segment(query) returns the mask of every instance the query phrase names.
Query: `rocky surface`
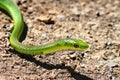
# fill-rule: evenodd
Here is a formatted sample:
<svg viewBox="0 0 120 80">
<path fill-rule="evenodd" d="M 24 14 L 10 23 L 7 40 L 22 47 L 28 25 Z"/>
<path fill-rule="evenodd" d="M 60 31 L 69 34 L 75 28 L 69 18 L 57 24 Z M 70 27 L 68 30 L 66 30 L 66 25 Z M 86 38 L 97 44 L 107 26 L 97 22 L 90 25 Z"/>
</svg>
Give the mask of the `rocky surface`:
<svg viewBox="0 0 120 80">
<path fill-rule="evenodd" d="M 9 37 L 11 30 L 13 26 L 13 20 L 2 12 L 0 12 L 0 80 L 120 80 L 120 1 L 118 0 L 15 0 L 13 1 L 17 4 L 23 15 L 24 19 L 25 22 L 28 27 L 28 29 L 25 40 L 23 40 L 22 44 L 33 45 L 37 45 L 49 43 L 49 42 L 63 38 L 69 38 L 67 37 L 73 38 L 82 39 L 86 41 L 90 46 L 88 50 L 84 51 L 64 51 L 56 52 L 53 54 L 48 55 L 30 56 L 21 54 L 15 51 L 10 45 L 9 41 Z"/>
</svg>

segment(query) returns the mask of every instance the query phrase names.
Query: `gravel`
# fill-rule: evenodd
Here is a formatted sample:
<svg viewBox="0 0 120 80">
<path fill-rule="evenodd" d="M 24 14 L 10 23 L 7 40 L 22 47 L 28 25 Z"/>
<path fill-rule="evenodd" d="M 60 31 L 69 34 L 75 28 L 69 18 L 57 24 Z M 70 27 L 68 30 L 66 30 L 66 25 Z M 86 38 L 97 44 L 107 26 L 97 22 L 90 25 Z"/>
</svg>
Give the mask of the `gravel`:
<svg viewBox="0 0 120 80">
<path fill-rule="evenodd" d="M 0 79 L 3 80 L 120 80 L 120 15 L 120 1 L 118 0 L 14 0 L 16 4 L 17 4 L 23 15 L 24 20 L 27 26 L 28 26 L 28 30 L 25 38 L 22 43 L 24 44 L 31 45 L 39 45 L 44 44 L 63 38 L 69 38 L 67 37 L 73 38 L 82 39 L 86 41 L 90 46 L 88 50 L 84 51 L 63 51 L 55 52 L 54 54 L 46 55 L 42 55 L 34 56 L 24 55 L 17 52 L 10 46 L 9 39 L 10 32 L 13 26 L 13 21 L 6 15 L 2 12 L 0 12 Z"/>
</svg>

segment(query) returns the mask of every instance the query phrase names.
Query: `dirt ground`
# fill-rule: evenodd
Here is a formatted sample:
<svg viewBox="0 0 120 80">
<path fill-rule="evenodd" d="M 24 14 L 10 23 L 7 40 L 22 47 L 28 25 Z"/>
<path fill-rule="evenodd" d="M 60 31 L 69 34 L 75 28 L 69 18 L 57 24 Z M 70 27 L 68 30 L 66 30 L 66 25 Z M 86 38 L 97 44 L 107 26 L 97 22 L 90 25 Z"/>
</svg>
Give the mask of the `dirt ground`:
<svg viewBox="0 0 120 80">
<path fill-rule="evenodd" d="M 17 4 L 23 15 L 25 23 L 28 28 L 27 34 L 23 34 L 27 36 L 25 38 L 22 42 L 23 44 L 32 45 L 36 45 L 45 44 L 62 38 L 66 38 L 70 37 L 71 38 L 82 39 L 88 43 L 90 48 L 84 51 L 63 51 L 55 52 L 54 54 L 46 55 L 42 55 L 32 56 L 21 54 L 15 51 L 10 45 L 9 41 L 9 37 L 11 30 L 13 26 L 13 20 L 1 11 L 0 14 L 0 80 L 120 80 L 120 0 L 15 0 L 13 1 Z"/>
</svg>

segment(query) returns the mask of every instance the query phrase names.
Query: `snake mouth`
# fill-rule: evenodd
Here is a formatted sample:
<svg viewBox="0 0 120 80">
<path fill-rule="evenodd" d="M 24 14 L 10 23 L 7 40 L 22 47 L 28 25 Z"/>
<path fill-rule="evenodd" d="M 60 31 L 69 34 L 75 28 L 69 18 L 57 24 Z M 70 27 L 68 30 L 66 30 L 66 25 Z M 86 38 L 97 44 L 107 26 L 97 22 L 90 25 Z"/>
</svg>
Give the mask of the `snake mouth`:
<svg viewBox="0 0 120 80">
<path fill-rule="evenodd" d="M 89 46 L 86 42 L 86 44 L 82 45 L 82 47 L 84 50 L 89 48 Z"/>
<path fill-rule="evenodd" d="M 89 47 L 88 43 L 84 42 L 82 42 L 80 46 L 81 49 L 84 50 L 88 49 Z"/>
</svg>

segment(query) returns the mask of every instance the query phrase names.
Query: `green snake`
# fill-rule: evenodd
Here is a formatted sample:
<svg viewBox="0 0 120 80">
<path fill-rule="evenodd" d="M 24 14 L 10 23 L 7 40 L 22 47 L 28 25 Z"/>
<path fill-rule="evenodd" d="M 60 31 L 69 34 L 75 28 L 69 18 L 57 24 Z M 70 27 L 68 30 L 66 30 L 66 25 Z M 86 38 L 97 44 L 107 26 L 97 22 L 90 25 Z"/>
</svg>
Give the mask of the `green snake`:
<svg viewBox="0 0 120 80">
<path fill-rule="evenodd" d="M 48 54 L 53 53 L 57 51 L 65 50 L 69 50 L 78 51 L 85 50 L 90 46 L 87 43 L 82 40 L 69 38 L 63 39 L 58 40 L 44 45 L 36 46 L 25 45 L 20 42 L 19 43 L 19 38 L 20 38 L 24 28 L 24 22 L 23 17 L 19 9 L 18 9 L 16 4 L 13 4 L 15 3 L 11 0 L 0 0 L 0 9 L 5 11 L 6 12 L 10 15 L 14 22 L 14 29 L 13 29 L 11 34 L 10 37 L 10 43 L 13 48 L 17 51 L 24 54 L 37 55 L 44 54 Z"/>
</svg>

